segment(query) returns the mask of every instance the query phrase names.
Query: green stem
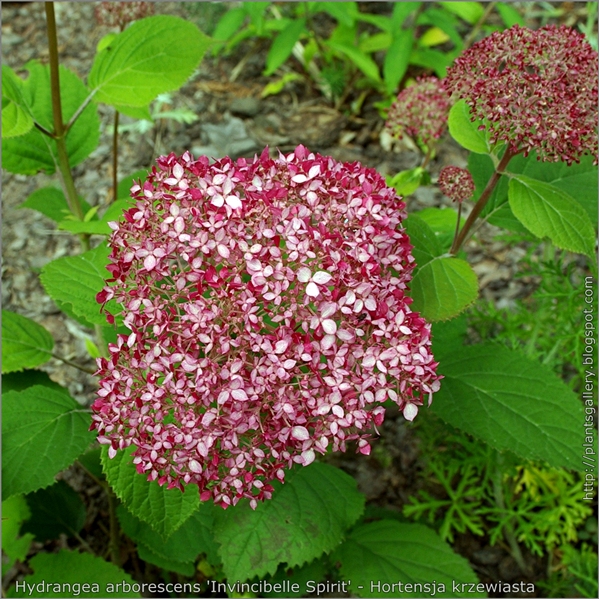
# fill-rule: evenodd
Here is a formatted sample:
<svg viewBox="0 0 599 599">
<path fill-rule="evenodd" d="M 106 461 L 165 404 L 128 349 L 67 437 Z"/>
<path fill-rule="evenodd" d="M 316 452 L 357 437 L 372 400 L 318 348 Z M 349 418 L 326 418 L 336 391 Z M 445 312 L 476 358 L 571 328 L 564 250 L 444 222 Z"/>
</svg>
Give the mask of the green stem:
<svg viewBox="0 0 599 599">
<path fill-rule="evenodd" d="M 454 255 L 459 251 L 467 237 L 474 223 L 477 219 L 490 198 L 495 187 L 509 162 L 518 152 L 511 152 L 508 147 L 478 200 L 460 232 L 455 238 L 452 246 L 450 250 L 450 254 Z"/>
<path fill-rule="evenodd" d="M 58 165 L 58 169 L 68 205 L 73 215 L 79 220 L 83 220 L 84 216 L 82 207 L 76 191 L 69 163 L 66 141 L 66 129 L 63 122 L 60 89 L 58 51 L 56 23 L 53 2 L 45 2 L 49 55 L 49 63 L 54 131 L 53 136 L 56 142 Z M 81 235 L 80 238 L 84 251 L 89 250 L 89 235 Z"/>
<path fill-rule="evenodd" d="M 113 169 L 112 175 L 113 185 L 112 202 L 116 201 L 117 197 L 118 179 L 118 136 L 119 114 L 118 110 L 115 110 L 113 129 Z"/>
</svg>

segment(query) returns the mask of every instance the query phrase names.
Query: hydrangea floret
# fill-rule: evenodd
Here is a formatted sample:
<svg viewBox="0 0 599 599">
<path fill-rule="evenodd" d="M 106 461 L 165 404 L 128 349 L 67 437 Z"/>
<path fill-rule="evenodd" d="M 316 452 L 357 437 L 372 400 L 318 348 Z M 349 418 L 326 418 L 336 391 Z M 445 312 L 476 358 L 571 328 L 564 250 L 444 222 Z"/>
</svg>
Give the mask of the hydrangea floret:
<svg viewBox="0 0 599 599">
<path fill-rule="evenodd" d="M 446 91 L 441 81 L 435 77 L 419 77 L 414 84 L 401 91 L 389 109 L 385 127 L 391 136 L 400 139 L 405 135 L 413 139 L 421 149 L 426 152 L 445 131 L 450 107 L 449 95 Z"/>
<path fill-rule="evenodd" d="M 109 359 L 99 358 L 100 389 L 93 407 L 93 425 L 111 457 L 131 444 L 138 472 L 171 488 L 197 483 L 202 498 L 226 507 L 248 497 L 252 506 L 272 495 L 272 480 L 284 481 L 285 470 L 296 464 L 308 465 L 327 450 L 344 451 L 348 441 L 354 441 L 360 454 L 369 454 L 371 430 L 383 422 L 385 400 L 395 402 L 409 421 L 440 386 L 431 347 L 429 323 L 411 309 L 406 293 L 414 265 L 410 242 L 400 222 L 406 217 L 402 201 L 375 170 L 317 155 L 299 145 L 292 153 L 271 158 L 267 149 L 252 160 L 223 158 L 211 164 L 206 156 L 195 159 L 188 153 L 160 157 L 146 180 L 131 187 L 135 205 L 124 213 L 124 221 L 111 224 L 109 279 L 97 299 L 102 304 L 114 298 L 122 305 L 124 325 L 131 331 L 109 347 Z"/>
<path fill-rule="evenodd" d="M 152 2 L 142 1 L 112 1 L 108 2 L 101 2 L 96 5 L 95 10 L 96 19 L 100 25 L 112 27 L 118 27 L 122 30 L 131 22 L 154 14 L 154 7 Z"/>
<path fill-rule="evenodd" d="M 470 107 L 473 120 L 482 120 L 481 128 L 488 130 L 492 144 L 507 142 L 511 154 L 536 152 L 538 160 L 571 163 L 580 161 L 581 156 L 588 153 L 597 158 L 598 82 L 598 55 L 580 33 L 566 26 L 549 25 L 536 30 L 515 26 L 502 32 L 496 32 L 478 42 L 460 56 L 448 70 L 444 83 L 454 102 L 462 97 Z"/>
<path fill-rule="evenodd" d="M 441 169 L 438 179 L 438 185 L 443 194 L 450 198 L 450 199 L 459 203 L 471 198 L 475 190 L 474 182 L 471 173 L 466 169 L 455 166 L 446 166 Z"/>
</svg>

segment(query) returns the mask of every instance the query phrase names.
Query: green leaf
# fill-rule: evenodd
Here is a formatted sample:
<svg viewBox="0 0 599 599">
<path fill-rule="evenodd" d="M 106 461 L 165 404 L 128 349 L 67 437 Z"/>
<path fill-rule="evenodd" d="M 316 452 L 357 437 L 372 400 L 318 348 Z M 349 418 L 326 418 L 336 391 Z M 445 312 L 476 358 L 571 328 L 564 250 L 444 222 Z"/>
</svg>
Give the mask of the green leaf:
<svg viewBox="0 0 599 599">
<path fill-rule="evenodd" d="M 453 257 L 438 257 L 428 262 L 417 271 L 411 283 L 411 293 L 413 300 L 412 309 L 421 313 L 423 317 L 430 321 L 446 320 L 455 317 L 476 300 L 478 293 L 478 284 L 476 275 L 469 264 L 463 260 Z"/>
<path fill-rule="evenodd" d="M 438 3 L 446 10 L 460 17 L 471 25 L 475 24 L 480 20 L 484 13 L 484 10 L 481 4 L 477 2 L 463 2 L 465 1 L 455 2 L 446 1 Z"/>
<path fill-rule="evenodd" d="M 78 533 L 82 528 L 86 518 L 86 509 L 78 493 L 64 481 L 60 480 L 51 486 L 28 495 L 27 500 L 32 515 L 22 527 L 23 532 L 33 533 L 37 541 L 43 542 L 58 538 L 61 533 L 71 537 Z"/>
<path fill-rule="evenodd" d="M 393 176 L 387 178 L 387 184 L 395 189 L 398 195 L 400 195 L 404 197 L 412 194 L 419 188 L 422 183 L 423 178 L 427 177 L 427 172 L 421 167 L 415 167 L 413 169 L 402 171 Z"/>
<path fill-rule="evenodd" d="M 299 39 L 302 33 L 306 31 L 306 23 L 305 19 L 298 19 L 290 22 L 288 26 L 279 33 L 275 38 L 267 55 L 266 62 L 266 68 L 263 74 L 267 76 L 271 75 L 288 59 L 292 52 L 294 45 Z"/>
<path fill-rule="evenodd" d="M 6 65 L 2 65 L 2 138 L 14 137 L 26 134 L 34 125 L 33 117 L 23 97 L 22 90 L 23 82 L 14 72 L 11 68 Z"/>
<path fill-rule="evenodd" d="M 457 52 L 444 52 L 427 48 L 414 48 L 410 55 L 410 64 L 423 67 L 431 70 L 440 78 L 444 78 L 446 75 L 447 68 L 453 61 Z"/>
<path fill-rule="evenodd" d="M 88 553 L 80 553 L 63 550 L 58 553 L 39 553 L 29 561 L 29 566 L 35 572 L 31 575 L 25 576 L 23 580 L 25 584 L 17 592 L 16 587 L 11 587 L 7 593 L 7 597 L 38 597 L 42 598 L 69 597 L 103 598 L 110 597 L 142 597 L 139 593 L 132 590 L 133 585 L 139 588 L 138 584 L 123 570 L 114 565 Z M 65 584 L 70 585 L 70 591 L 60 592 Z"/>
<path fill-rule="evenodd" d="M 413 29 L 398 29 L 393 35 L 392 42 L 385 56 L 383 67 L 383 77 L 387 93 L 393 95 L 406 72 L 408 67 L 410 56 L 414 41 L 414 33 Z"/>
<path fill-rule="evenodd" d="M 500 15 L 507 29 L 517 24 L 521 26 L 521 27 L 525 27 L 526 25 L 525 19 L 521 16 L 517 9 L 507 3 L 499 2 L 494 6 Z"/>
<path fill-rule="evenodd" d="M 46 386 L 58 391 L 68 394 L 68 390 L 57 383 L 51 380 L 47 373 L 39 370 L 25 370 L 21 371 L 2 375 L 2 392 L 3 394 L 9 391 L 21 391 L 29 387 L 36 385 Z"/>
<path fill-rule="evenodd" d="M 392 29 L 396 30 L 402 27 L 407 17 L 413 12 L 421 6 L 422 2 L 396 2 L 393 6 L 392 14 L 391 18 L 392 24 Z"/>
<path fill-rule="evenodd" d="M 137 21 L 113 39 L 109 46 L 97 54 L 87 82 L 94 93 L 96 101 L 118 106 L 147 106 L 158 94 L 177 89 L 183 85 L 200 62 L 211 42 L 194 24 L 179 17 L 164 15 L 158 15 Z"/>
<path fill-rule="evenodd" d="M 146 475 L 139 474 L 131 459 L 131 455 L 135 448 L 132 446 L 122 451 L 118 451 L 113 459 L 109 459 L 107 448 L 103 445 L 102 452 L 102 464 L 108 481 L 115 493 L 131 513 L 144 522 L 148 523 L 159 534 L 166 539 L 181 527 L 199 507 L 199 493 L 197 486 L 189 485 L 185 494 L 177 489 L 168 490 L 166 486 L 160 486 L 156 481 L 148 482 Z"/>
<path fill-rule="evenodd" d="M 75 314 L 94 324 L 106 324 L 106 316 L 100 313 L 100 305 L 96 301 L 96 296 L 102 289 L 109 274 L 105 267 L 108 263 L 109 250 L 104 242 L 94 249 L 79 255 L 63 257 L 53 261 L 44 266 L 40 278 L 43 286 L 52 299 L 69 305 Z M 106 305 L 107 311 L 116 314 L 120 312 L 115 302 L 111 301 Z"/>
<path fill-rule="evenodd" d="M 32 174 L 42 171 L 50 175 L 55 172 L 58 161 L 56 142 L 48 136 L 43 134 L 36 128 L 32 128 L 27 134 L 2 140 L 2 164 L 5 169 L 13 173 Z M 48 131 L 54 130 L 51 95 L 49 67 L 33 61 L 28 64 L 30 74 L 28 79 L 23 82 L 23 95 L 27 100 L 33 119 Z M 96 107 L 91 103 L 82 112 L 67 134 L 66 143 L 70 166 L 74 167 L 83 161 L 98 146 L 100 123 Z M 60 87 L 63 117 L 63 121 L 67 123 L 89 95 L 85 86 L 75 74 L 61 66 L 60 71 Z"/>
<path fill-rule="evenodd" d="M 2 310 L 2 373 L 8 373 L 22 370 L 26 368 L 33 368 L 48 361 L 51 357 L 51 353 L 54 346 L 54 340 L 48 331 L 42 326 L 30 319 L 12 312 Z"/>
<path fill-rule="evenodd" d="M 10 560 L 9 564 L 4 564 L 4 558 L 2 566 L 4 575 L 5 565 L 10 566 L 15 560 L 24 561 L 33 540 L 33 535 L 28 533 L 23 535 L 19 534 L 22 523 L 30 517 L 30 512 L 25 498 L 21 495 L 14 495 L 2 502 L 2 550 Z"/>
<path fill-rule="evenodd" d="M 351 583 L 351 592 L 361 597 L 454 597 L 458 596 L 485 597 L 484 593 L 469 590 L 469 583 L 478 583 L 478 579 L 465 558 L 457 554 L 430 528 L 417 524 L 405 524 L 392 520 L 381 520 L 376 522 L 360 525 L 353 530 L 347 539 L 332 555 L 332 560 L 340 562 L 342 578 Z M 466 591 L 457 595 L 453 589 L 454 581 L 466 585 Z M 399 582 L 404 585 L 400 591 Z M 405 585 L 419 585 L 409 587 Z"/>
<path fill-rule="evenodd" d="M 148 549 L 152 555 L 179 563 L 192 563 L 202 553 L 206 554 L 211 563 L 218 564 L 217 546 L 213 538 L 213 529 L 214 511 L 222 509 L 211 503 L 202 503 L 186 522 L 166 540 L 147 523 L 143 522 L 132 514 L 124 506 L 120 506 L 117 510 L 118 519 L 125 534 L 141 547 Z"/>
<path fill-rule="evenodd" d="M 224 571 L 228 578 L 234 580 L 245 580 L 274 573 L 280 563 L 285 562 L 288 567 L 299 566 L 333 549 L 341 540 L 346 529 L 358 519 L 363 510 L 364 498 L 357 490 L 355 480 L 340 470 L 325 464 L 315 463 L 307 467 L 296 468 L 290 472 L 284 485 L 274 483 L 276 489 L 271 499 L 259 504 L 253 511 L 247 501 L 243 501 L 233 508 L 217 513 L 215 537 L 220 544 Z"/>
<path fill-rule="evenodd" d="M 58 229 L 77 234 L 83 233 L 91 235 L 109 235 L 112 231 L 106 222 L 97 220 L 90 221 L 70 220 L 63 220 L 58 225 Z"/>
<path fill-rule="evenodd" d="M 595 233 L 589 217 L 582 207 L 567 193 L 549 184 L 532 179 L 523 175 L 515 175 L 510 182 L 508 194 L 510 207 L 515 215 L 526 228 L 539 238 L 547 237 L 559 248 L 583 254 L 594 258 Z"/>
<path fill-rule="evenodd" d="M 149 105 L 141 106 L 114 105 L 114 108 L 120 113 L 132 118 L 139 120 L 146 120 L 153 124 L 154 119 L 150 111 Z"/>
<path fill-rule="evenodd" d="M 432 328 L 433 354 L 438 361 L 442 360 L 445 355 L 449 355 L 458 350 L 463 346 L 466 338 L 468 327 L 468 321 L 465 313 L 448 321 L 433 323 Z"/>
<path fill-rule="evenodd" d="M 532 153 L 523 163 L 523 170 L 515 171 L 512 167 L 514 161 L 510 161 L 509 168 L 510 172 L 519 172 L 527 176 L 552 185 L 567 193 L 583 206 L 593 224 L 598 222 L 598 176 L 597 166 L 593 164 L 593 156 L 582 156 L 580 163 L 568 166 L 565 162 L 551 163 L 538 161 Z"/>
<path fill-rule="evenodd" d="M 89 446 L 95 436 L 89 429 L 91 422 L 89 411 L 84 409 L 68 394 L 43 386 L 36 385 L 19 392 L 13 391 L 3 394 L 2 399 L 3 434 L 2 441 L 3 452 L 2 457 L 3 470 L 2 485 L 4 497 L 19 493 L 28 493 L 45 487 L 53 483 L 56 474 L 71 465 L 76 458 Z"/>
<path fill-rule="evenodd" d="M 267 578 L 268 582 L 274 585 L 278 584 L 280 591 L 262 592 L 263 596 L 269 598 L 276 598 L 305 597 L 311 588 L 314 588 L 317 596 L 323 596 L 318 591 L 316 585 L 326 579 L 327 569 L 324 559 L 315 559 L 310 563 L 303 566 L 290 569 L 285 565 L 280 566 L 274 576 Z M 295 593 L 294 588 L 300 589 Z"/>
<path fill-rule="evenodd" d="M 18 208 L 27 208 L 38 211 L 54 221 L 58 222 L 62 221 L 71 214 L 70 210 L 63 192 L 59 189 L 52 186 L 48 186 L 35 190 Z M 84 199 L 79 197 L 84 213 L 88 211 L 91 207 Z"/>
<path fill-rule="evenodd" d="M 169 572 L 176 572 L 190 578 L 194 576 L 196 568 L 193 562 L 179 562 L 169 557 L 165 557 L 156 553 L 149 548 L 142 544 L 138 544 L 137 549 L 137 553 L 140 559 L 146 562 L 157 566 L 160 568 Z"/>
<path fill-rule="evenodd" d="M 359 15 L 359 10 L 356 2 L 345 2 L 341 3 L 332 1 L 327 1 L 325 2 L 319 2 L 315 3 L 318 11 L 324 11 L 344 26 L 351 27 L 354 25 L 356 19 Z"/>
<path fill-rule="evenodd" d="M 361 51 L 353 45 L 336 42 L 329 42 L 328 46 L 333 50 L 335 50 L 348 57 L 360 71 L 362 71 L 367 77 L 376 82 L 381 82 L 381 78 L 377 64 L 371 57 Z"/>
<path fill-rule="evenodd" d="M 445 356 L 438 367 L 444 378 L 432 406 L 433 411 L 451 425 L 477 437 L 500 451 L 509 450 L 524 458 L 543 460 L 556 467 L 583 469 L 581 455 L 584 439 L 584 420 L 582 404 L 569 387 L 547 367 L 519 353 L 494 344 L 483 344 L 463 348 Z"/>
<path fill-rule="evenodd" d="M 408 219 L 403 222 L 411 242 L 414 247 L 412 253 L 415 259 L 417 269 L 422 268 L 424 265 L 442 254 L 442 248 L 434 232 L 428 224 L 415 213 L 410 213 Z"/>
<path fill-rule="evenodd" d="M 213 32 L 213 39 L 217 41 L 226 41 L 236 32 L 240 29 L 246 17 L 246 13 L 242 5 L 237 7 L 230 9 L 222 16 Z"/>
<path fill-rule="evenodd" d="M 443 251 L 449 251 L 455 234 L 457 219 L 457 213 L 455 209 L 448 207 L 434 208 L 430 207 L 417 212 L 418 217 L 426 222 L 434 232 L 440 244 Z"/>
<path fill-rule="evenodd" d="M 480 122 L 476 121 L 472 122 L 469 108 L 464 99 L 461 99 L 453 105 L 450 111 L 448 119 L 448 126 L 450 134 L 460 145 L 469 150 L 478 154 L 490 154 L 490 149 L 487 139 L 487 136 L 484 130 L 479 130 Z"/>
</svg>

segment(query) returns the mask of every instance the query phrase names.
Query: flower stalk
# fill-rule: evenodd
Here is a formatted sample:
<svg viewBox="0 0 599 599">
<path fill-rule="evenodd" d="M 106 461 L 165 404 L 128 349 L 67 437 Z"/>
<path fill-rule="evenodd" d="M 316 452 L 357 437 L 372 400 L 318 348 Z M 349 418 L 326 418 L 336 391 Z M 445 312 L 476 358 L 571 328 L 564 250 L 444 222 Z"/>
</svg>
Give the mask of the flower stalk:
<svg viewBox="0 0 599 599">
<path fill-rule="evenodd" d="M 49 55 L 49 63 L 54 130 L 53 137 L 56 143 L 58 168 L 68 206 L 74 216 L 79 220 L 84 220 L 82 207 L 77 194 L 69 162 L 66 144 L 66 138 L 67 130 L 63 123 L 60 87 L 56 21 L 53 2 L 45 2 Z M 81 234 L 80 239 L 84 251 L 89 250 L 89 235 Z"/>
</svg>

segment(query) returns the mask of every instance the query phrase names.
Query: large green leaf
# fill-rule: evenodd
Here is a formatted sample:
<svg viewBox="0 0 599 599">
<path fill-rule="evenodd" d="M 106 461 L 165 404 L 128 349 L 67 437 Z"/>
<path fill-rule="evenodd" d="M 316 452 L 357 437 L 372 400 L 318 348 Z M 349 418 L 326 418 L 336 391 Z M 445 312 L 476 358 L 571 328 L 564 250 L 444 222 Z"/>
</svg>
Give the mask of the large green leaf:
<svg viewBox="0 0 599 599">
<path fill-rule="evenodd" d="M 78 533 L 84 525 L 86 517 L 86 508 L 78 493 L 62 480 L 47 488 L 39 490 L 27 496 L 28 505 L 31 511 L 31 515 L 27 522 L 22 526 L 22 531 L 32 533 L 38 541 L 43 542 L 58 538 L 61 533 L 71 537 Z"/>
<path fill-rule="evenodd" d="M 94 249 L 79 255 L 63 257 L 49 263 L 43 267 L 40 279 L 46 291 L 53 300 L 69 305 L 70 309 L 78 316 L 93 324 L 106 324 L 106 316 L 100 313 L 100 306 L 96 301 L 96 296 L 102 289 L 109 274 L 105 267 L 108 263 L 109 250 L 105 243 Z M 107 310 L 114 314 L 119 312 L 115 302 L 111 301 L 107 306 Z"/>
<path fill-rule="evenodd" d="M 469 591 L 470 583 L 478 583 L 477 578 L 465 558 L 458 555 L 430 528 L 417 524 L 406 524 L 391 520 L 382 520 L 357 526 L 332 556 L 332 560 L 341 564 L 341 576 L 349 583 L 351 592 L 361 597 L 485 597 L 485 593 L 478 590 Z M 465 594 L 456 594 L 454 587 L 455 581 L 466 586 Z"/>
<path fill-rule="evenodd" d="M 48 136 L 43 134 L 37 128 L 33 128 L 24 135 L 2 140 L 2 164 L 5 169 L 13 173 L 32 174 L 42 171 L 51 174 L 55 173 L 57 161 L 57 150 L 55 141 Z M 23 95 L 36 122 L 49 131 L 54 130 L 51 95 L 49 67 L 36 62 L 28 62 L 29 78 L 23 82 Z M 96 148 L 99 141 L 99 132 L 100 124 L 96 106 L 90 104 L 85 108 L 67 134 L 66 139 L 67 152 L 71 168 L 82 162 Z M 75 74 L 61 66 L 59 70 L 63 120 L 66 124 L 89 95 L 85 86 Z"/>
<path fill-rule="evenodd" d="M 154 555 L 180 563 L 192 563 L 202 553 L 206 554 L 210 562 L 215 565 L 220 561 L 217 552 L 217 546 L 213 538 L 213 531 L 214 510 L 221 510 L 213 504 L 205 502 L 186 520 L 184 525 L 179 528 L 166 540 L 147 523 L 134 516 L 130 511 L 121 505 L 117 511 L 119 521 L 124 532 L 130 538 L 140 547 L 145 547 Z"/>
<path fill-rule="evenodd" d="M 408 218 L 404 223 L 407 232 L 413 247 L 412 253 L 416 262 L 416 268 L 419 269 L 436 257 L 442 255 L 442 249 L 438 239 L 431 227 L 416 213 L 411 213 Z"/>
<path fill-rule="evenodd" d="M 24 561 L 26 557 L 34 537 L 29 533 L 21 535 L 20 531 L 22 523 L 30 517 L 30 512 L 25 498 L 21 495 L 14 495 L 2 502 L 2 551 L 7 556 L 2 559 L 2 571 L 3 577 L 15 560 Z"/>
<path fill-rule="evenodd" d="M 112 105 L 137 106 L 146 106 L 161 93 L 177 89 L 183 85 L 198 65 L 211 42 L 194 24 L 179 17 L 164 15 L 159 15 L 137 21 L 113 39 L 109 45 L 97 54 L 89 76 L 88 83 L 95 95 L 95 100 Z"/>
<path fill-rule="evenodd" d="M 554 186 L 523 175 L 515 175 L 510 182 L 508 194 L 510 207 L 515 216 L 521 221 L 523 225 L 539 238 L 548 237 L 558 248 L 584 254 L 590 257 L 594 257 L 595 235 L 593 226 L 588 215 L 580 205 L 569 194 Z"/>
<path fill-rule="evenodd" d="M 442 357 L 438 370 L 445 376 L 431 409 L 451 425 L 477 437 L 499 450 L 509 450 L 524 458 L 544 460 L 553 466 L 582 469 L 581 450 L 584 440 L 584 420 L 582 404 L 566 384 L 547 367 L 519 353 L 494 344 L 484 344 L 460 348 Z"/>
<path fill-rule="evenodd" d="M 28 368 L 33 368 L 48 361 L 51 357 L 54 341 L 51 335 L 44 327 L 30 319 L 12 312 L 2 310 L 2 373 L 8 373 L 22 370 Z"/>
<path fill-rule="evenodd" d="M 110 597 L 141 597 L 139 591 L 140 585 L 135 582 L 128 573 L 114 565 L 88 553 L 80 553 L 63 550 L 58 553 L 38 553 L 29 562 L 29 566 L 35 573 L 24 577 L 23 582 L 19 587 L 11 587 L 7 593 L 7 597 L 36 597 L 40 598 L 69 597 L 103 598 Z M 138 589 L 133 591 L 133 584 Z"/>
<path fill-rule="evenodd" d="M 490 148 L 487 140 L 487 136 L 484 130 L 479 130 L 481 123 L 477 121 L 472 121 L 469 108 L 464 99 L 457 101 L 451 108 L 448 119 L 448 126 L 451 136 L 461 145 L 472 152 L 479 154 L 486 154 L 490 153 Z"/>
<path fill-rule="evenodd" d="M 33 128 L 34 122 L 31 113 L 23 96 L 22 90 L 23 82 L 14 72 L 11 68 L 6 65 L 2 65 L 2 139 L 23 135 Z"/>
<path fill-rule="evenodd" d="M 198 486 L 190 485 L 184 493 L 177 489 L 168 490 L 166 486 L 161 486 L 155 481 L 149 482 L 146 476 L 138 473 L 131 459 L 131 455 L 135 448 L 132 446 L 122 451 L 118 451 L 113 459 L 109 459 L 107 448 L 103 445 L 102 462 L 106 477 L 115 493 L 131 513 L 144 522 L 148 522 L 154 530 L 166 539 L 181 527 L 200 506 Z"/>
<path fill-rule="evenodd" d="M 524 167 L 521 173 L 529 177 L 547 183 L 567 193 L 573 198 L 580 203 L 590 217 L 591 223 L 596 224 L 598 220 L 598 171 L 597 166 L 593 164 L 593 156 L 582 156 L 580 163 L 575 163 L 569 166 L 565 162 L 553 163 L 538 161 L 533 153 L 529 158 L 524 161 Z M 508 169 L 512 172 L 521 172 L 512 170 L 512 160 Z"/>
<path fill-rule="evenodd" d="M 448 256 L 434 258 L 423 265 L 415 274 L 411 284 L 411 293 L 413 300 L 412 309 L 419 312 L 429 321 L 447 320 L 456 316 L 477 299 L 478 293 L 478 283 L 476 275 L 469 264 L 464 260 Z"/>
<path fill-rule="evenodd" d="M 70 210 L 63 192 L 58 188 L 51 186 L 48 186 L 38 189 L 28 196 L 24 203 L 19 205 L 19 208 L 27 208 L 38 211 L 54 221 L 59 222 L 64 220 L 66 216 L 71 214 Z M 79 199 L 84 214 L 90 210 L 91 206 L 80 196 Z"/>
<path fill-rule="evenodd" d="M 3 467 L 2 488 L 4 497 L 19 493 L 28 493 L 45 487 L 53 483 L 56 474 L 69 466 L 89 445 L 94 439 L 95 435 L 89 431 L 91 420 L 88 410 L 82 408 L 75 400 L 65 393 L 43 386 L 36 385 L 19 392 L 13 391 L 3 394 L 2 399 L 3 434 L 2 439 L 2 461 Z"/>
<path fill-rule="evenodd" d="M 215 539 L 222 545 L 220 552 L 225 573 L 230 580 L 243 580 L 275 573 L 279 564 L 284 562 L 290 567 L 299 566 L 335 548 L 342 539 L 346 529 L 356 521 L 363 511 L 364 497 L 357 490 L 355 480 L 340 470 L 325 464 L 315 463 L 307 467 L 298 467 L 288 474 L 284 485 L 277 484 L 272 499 L 259 504 L 253 511 L 246 500 L 233 508 L 217 513 Z"/>
</svg>

